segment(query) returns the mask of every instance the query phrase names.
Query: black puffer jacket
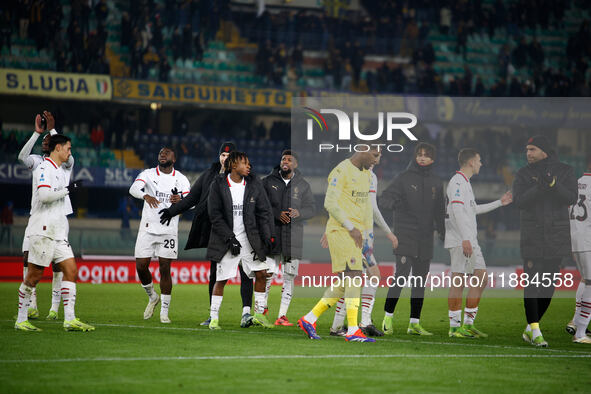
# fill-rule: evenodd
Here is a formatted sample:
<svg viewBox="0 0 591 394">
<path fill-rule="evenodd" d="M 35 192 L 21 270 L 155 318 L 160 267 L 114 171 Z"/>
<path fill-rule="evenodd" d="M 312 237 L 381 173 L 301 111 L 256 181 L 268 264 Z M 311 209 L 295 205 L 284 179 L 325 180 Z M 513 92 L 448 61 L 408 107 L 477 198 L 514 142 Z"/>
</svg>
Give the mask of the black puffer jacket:
<svg viewBox="0 0 591 394">
<path fill-rule="evenodd" d="M 420 167 L 413 158 L 405 172 L 400 173 L 382 194 L 379 200 L 379 205 L 383 213 L 394 210 L 394 233 L 399 241 L 399 247 L 393 252 L 400 256 L 409 256 L 423 260 L 430 260 L 433 256 L 433 232 L 435 228 L 442 238 L 445 233 L 445 204 L 443 190 L 443 184 L 441 179 L 431 173 L 431 166 Z"/>
<path fill-rule="evenodd" d="M 550 259 L 569 256 L 571 252 L 571 241 L 568 206 L 576 203 L 578 190 L 577 180 L 572 167 L 559 161 L 555 155 L 551 155 L 546 159 L 526 166 L 518 170 L 513 186 L 513 202 L 520 210 L 521 238 L 520 242 L 522 259 L 544 258 Z M 551 176 L 556 176 L 556 184 L 550 188 L 541 185 L 540 180 L 549 173 Z"/>
<path fill-rule="evenodd" d="M 308 183 L 297 169 L 295 171 L 291 181 L 286 185 L 279 172 L 279 166 L 276 166 L 268 176 L 263 179 L 263 184 L 272 208 L 277 239 L 277 243 L 272 254 L 277 254 L 281 253 L 285 257 L 293 259 L 302 259 L 304 221 L 314 216 L 316 210 L 314 198 Z M 282 211 L 287 211 L 289 207 L 299 210 L 300 216 L 292 219 L 290 223 L 284 225 L 279 219 Z"/>
<path fill-rule="evenodd" d="M 210 168 L 203 173 L 192 186 L 189 194 L 179 202 L 170 206 L 169 213 L 173 216 L 185 212 L 195 205 L 195 213 L 185 249 L 186 250 L 196 248 L 207 248 L 211 229 L 211 223 L 208 215 L 207 202 L 211 184 L 215 176 L 219 174 L 221 167 L 220 162 L 214 162 Z"/>
<path fill-rule="evenodd" d="M 270 240 L 274 231 L 271 207 L 261 181 L 252 172 L 246 179 L 246 184 L 244 196 L 243 219 L 247 238 L 257 258 L 261 261 L 265 261 L 268 253 L 264 243 L 265 239 Z M 212 227 L 207 252 L 207 259 L 219 262 L 229 249 L 228 242 L 234 235 L 233 230 L 233 209 L 232 198 L 226 174 L 220 174 L 214 178 L 209 194 L 207 208 Z"/>
</svg>

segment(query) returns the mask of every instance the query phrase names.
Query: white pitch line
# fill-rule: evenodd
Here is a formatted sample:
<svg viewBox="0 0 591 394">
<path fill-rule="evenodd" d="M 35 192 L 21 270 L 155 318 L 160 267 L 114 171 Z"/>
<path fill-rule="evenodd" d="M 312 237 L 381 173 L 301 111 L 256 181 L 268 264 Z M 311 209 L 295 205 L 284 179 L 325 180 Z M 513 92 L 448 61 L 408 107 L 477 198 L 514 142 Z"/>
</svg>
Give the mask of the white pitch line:
<svg viewBox="0 0 591 394">
<path fill-rule="evenodd" d="M 579 354 L 585 357 L 591 356 L 591 352 L 572 350 L 567 350 L 543 348 L 543 349 L 527 346 L 496 345 L 480 343 L 452 342 L 444 342 L 417 340 L 417 341 L 394 338 L 386 338 L 382 337 L 377 339 L 378 342 L 404 343 L 433 345 L 440 345 L 466 347 L 528 351 L 540 351 L 549 352 Z M 186 331 L 202 333 L 211 333 L 211 331 L 201 328 L 189 327 L 153 326 L 131 325 L 100 323 L 92 323 L 96 326 L 101 327 L 127 328 L 136 329 L 165 330 L 174 331 Z M 282 332 L 279 330 L 265 330 L 265 334 L 281 334 L 281 336 L 304 337 L 303 333 Z M 224 329 L 219 332 L 237 333 L 240 334 L 261 335 L 262 331 L 251 331 L 246 329 L 238 330 Z M 323 336 L 323 339 L 336 340 L 345 340 L 340 337 Z M 56 324 L 62 324 L 61 322 L 53 321 L 47 321 L 43 323 Z M 478 341 L 478 339 L 465 339 L 462 341 Z M 14 320 L 3 320 L 12 322 Z"/>
<path fill-rule="evenodd" d="M 511 358 L 591 358 L 591 355 L 566 355 L 544 354 L 533 354 L 529 355 L 521 354 L 508 354 L 504 355 L 496 354 L 484 354 L 480 355 L 460 354 L 424 354 L 420 355 L 414 354 L 395 354 L 373 355 L 361 355 L 357 354 L 345 355 L 333 355 L 329 354 L 325 355 L 307 355 L 296 354 L 292 355 L 249 355 L 241 356 L 237 355 L 233 356 L 187 356 L 165 357 L 131 357 L 127 358 L 121 357 L 79 358 L 49 359 L 0 360 L 0 364 L 41 363 L 65 363 L 88 362 L 124 362 L 147 361 L 192 361 L 215 360 L 225 361 L 228 360 L 258 360 L 281 359 L 342 359 L 381 358 L 404 359 L 423 359 L 428 358 L 451 359 L 455 358 L 459 359 L 468 358 L 494 358 L 498 359 Z"/>
</svg>

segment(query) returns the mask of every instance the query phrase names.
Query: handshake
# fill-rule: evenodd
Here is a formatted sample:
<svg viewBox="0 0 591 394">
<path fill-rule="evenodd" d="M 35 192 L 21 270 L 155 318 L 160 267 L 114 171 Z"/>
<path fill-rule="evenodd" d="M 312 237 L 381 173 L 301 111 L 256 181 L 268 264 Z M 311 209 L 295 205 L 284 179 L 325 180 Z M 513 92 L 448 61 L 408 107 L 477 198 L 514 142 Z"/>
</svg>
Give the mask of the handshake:
<svg viewBox="0 0 591 394">
<path fill-rule="evenodd" d="M 83 182 L 82 180 L 76 180 L 68 185 L 66 188 L 67 189 L 69 194 L 71 194 L 81 189 Z"/>
<path fill-rule="evenodd" d="M 167 208 L 166 208 L 159 211 L 160 217 L 160 222 L 163 226 L 165 223 L 168 227 L 170 224 L 171 220 L 173 217 L 170 212 L 171 211 Z M 182 195 L 180 195 L 178 190 L 175 186 L 175 188 L 171 190 L 172 195 L 171 200 L 172 203 L 176 203 L 182 199 Z"/>
</svg>

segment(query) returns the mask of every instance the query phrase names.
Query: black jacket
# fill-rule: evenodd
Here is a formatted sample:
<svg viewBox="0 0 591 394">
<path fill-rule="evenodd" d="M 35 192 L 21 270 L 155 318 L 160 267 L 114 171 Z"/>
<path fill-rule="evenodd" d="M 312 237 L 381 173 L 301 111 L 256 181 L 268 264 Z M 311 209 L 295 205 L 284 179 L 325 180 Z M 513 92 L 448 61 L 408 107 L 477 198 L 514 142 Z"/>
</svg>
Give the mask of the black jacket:
<svg viewBox="0 0 591 394">
<path fill-rule="evenodd" d="M 313 195 L 310 186 L 298 170 L 295 170 L 292 180 L 286 185 L 279 172 L 279 167 L 275 167 L 268 176 L 263 179 L 263 184 L 272 208 L 277 241 L 272 254 L 281 254 L 287 258 L 302 259 L 304 221 L 314 216 L 316 209 Z M 289 207 L 299 210 L 300 216 L 292 219 L 290 223 L 284 225 L 279 219 L 282 211 L 287 211 Z"/>
<path fill-rule="evenodd" d="M 551 155 L 546 159 L 526 166 L 518 170 L 513 186 L 513 202 L 520 209 L 521 255 L 523 259 L 545 258 L 549 259 L 569 256 L 571 252 L 571 241 L 568 206 L 576 203 L 578 191 L 578 184 L 572 167 L 559 161 L 555 155 Z M 541 184 L 541 178 L 548 175 L 556 177 L 556 184 L 551 189 Z"/>
<path fill-rule="evenodd" d="M 430 260 L 433 256 L 433 232 L 435 228 L 442 238 L 445 233 L 445 205 L 442 180 L 431 173 L 431 166 L 421 168 L 413 158 L 407 169 L 398 175 L 380 197 L 380 206 L 383 212 L 394 211 L 394 232 L 400 243 L 394 254 L 402 256 L 409 256 L 423 260 Z"/>
<path fill-rule="evenodd" d="M 274 232 L 271 207 L 261 182 L 252 172 L 246 179 L 246 185 L 244 197 L 243 219 L 247 237 L 257 258 L 261 261 L 265 261 L 268 253 L 264 243 L 265 239 L 270 240 Z M 233 209 L 232 198 L 226 174 L 220 174 L 214 178 L 210 189 L 207 206 L 208 212 L 212 225 L 206 258 L 213 261 L 220 261 L 229 248 L 228 241 L 234 236 L 233 229 Z"/>
<path fill-rule="evenodd" d="M 179 202 L 170 206 L 169 213 L 173 216 L 185 212 L 195 205 L 195 213 L 185 249 L 186 250 L 196 248 L 205 248 L 208 246 L 211 229 L 211 224 L 208 213 L 207 206 L 207 202 L 211 184 L 216 175 L 218 175 L 222 165 L 218 162 L 214 162 L 210 168 L 203 173 L 192 186 L 189 194 Z"/>
</svg>

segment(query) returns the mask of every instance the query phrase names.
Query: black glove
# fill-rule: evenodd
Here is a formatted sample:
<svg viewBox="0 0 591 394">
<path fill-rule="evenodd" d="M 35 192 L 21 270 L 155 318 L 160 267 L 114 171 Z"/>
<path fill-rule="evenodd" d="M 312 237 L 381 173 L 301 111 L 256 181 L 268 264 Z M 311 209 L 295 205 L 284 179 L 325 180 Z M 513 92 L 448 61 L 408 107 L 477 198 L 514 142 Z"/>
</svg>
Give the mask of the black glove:
<svg viewBox="0 0 591 394">
<path fill-rule="evenodd" d="M 231 254 L 234 256 L 236 256 L 240 254 L 241 246 L 240 242 L 237 240 L 235 236 L 231 236 L 233 237 L 228 240 L 228 244 L 230 248 Z"/>
<path fill-rule="evenodd" d="M 168 227 L 170 224 L 170 222 L 173 216 L 170 213 L 169 209 L 167 208 L 159 211 L 160 217 L 160 222 L 163 226 L 165 223 Z"/>
<path fill-rule="evenodd" d="M 556 183 L 556 176 L 552 175 L 550 171 L 546 171 L 540 176 L 538 181 L 541 188 L 545 190 L 548 190 L 553 187 Z"/>
<path fill-rule="evenodd" d="M 78 180 L 73 182 L 67 186 L 67 189 L 69 193 L 72 193 L 78 190 L 82 187 L 83 182 L 82 180 Z"/>
<path fill-rule="evenodd" d="M 174 195 L 180 194 L 179 193 L 179 192 L 176 186 L 174 189 L 171 189 L 171 193 Z"/>
</svg>

